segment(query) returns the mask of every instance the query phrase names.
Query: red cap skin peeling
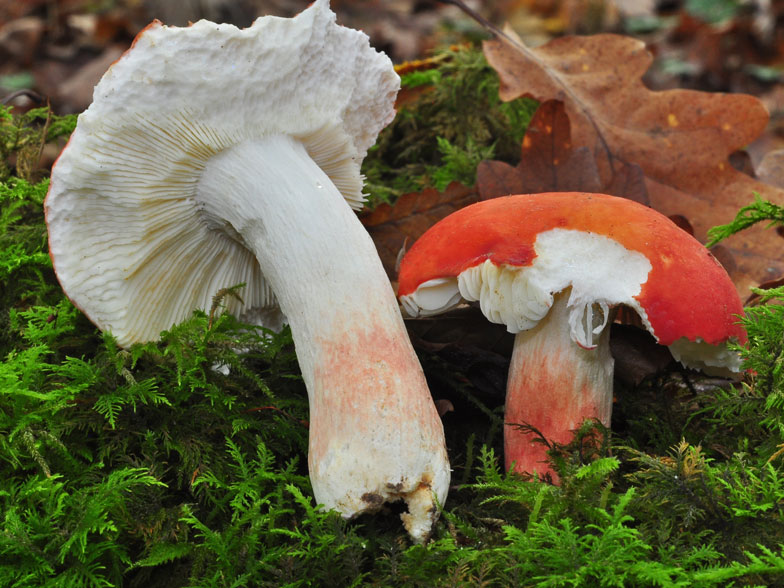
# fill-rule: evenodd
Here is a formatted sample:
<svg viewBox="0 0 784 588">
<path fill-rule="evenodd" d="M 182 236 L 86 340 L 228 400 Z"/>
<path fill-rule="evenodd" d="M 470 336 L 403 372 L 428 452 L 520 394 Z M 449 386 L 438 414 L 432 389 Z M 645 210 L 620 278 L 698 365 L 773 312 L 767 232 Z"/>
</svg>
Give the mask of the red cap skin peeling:
<svg viewBox="0 0 784 588">
<path fill-rule="evenodd" d="M 624 305 L 636 311 L 648 331 L 684 365 L 711 373 L 738 374 L 741 362 L 739 355 L 727 347 L 728 342 L 746 343 L 746 333 L 739 323 L 743 311 L 739 295 L 725 270 L 703 245 L 660 213 L 635 202 L 610 195 L 584 193 L 549 193 L 506 196 L 473 204 L 446 217 L 425 232 L 400 261 L 398 296 L 410 316 L 435 315 L 463 301 L 477 301 L 486 317 L 516 334 L 506 398 L 505 463 L 521 472 L 553 474 L 546 464 L 546 447 L 512 425 L 526 423 L 557 443 L 566 443 L 585 419 L 597 419 L 609 427 L 612 401 L 613 361 L 609 348 L 609 329 L 614 307 Z"/>
</svg>

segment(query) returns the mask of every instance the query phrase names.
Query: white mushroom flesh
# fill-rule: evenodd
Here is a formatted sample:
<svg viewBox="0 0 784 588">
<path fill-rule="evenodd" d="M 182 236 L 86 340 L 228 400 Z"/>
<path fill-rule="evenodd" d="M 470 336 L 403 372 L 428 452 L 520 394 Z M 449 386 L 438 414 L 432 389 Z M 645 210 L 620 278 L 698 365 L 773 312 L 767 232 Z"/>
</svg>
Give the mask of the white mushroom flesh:
<svg viewBox="0 0 784 588">
<path fill-rule="evenodd" d="M 547 315 L 553 303 L 553 295 L 571 287 L 568 303 L 568 330 L 573 341 L 582 347 L 591 348 L 607 324 L 611 307 L 624 304 L 634 308 L 645 322 L 645 313 L 633 296 L 640 293 L 652 266 L 644 255 L 627 249 L 612 239 L 601 235 L 566 229 L 553 229 L 539 234 L 535 243 L 536 256 L 530 266 L 497 265 L 488 260 L 467 269 L 454 278 L 442 278 L 426 282 L 410 295 L 401 297 L 405 309 L 412 315 L 436 314 L 464 300 L 479 301 L 483 314 L 492 322 L 506 325 L 509 332 L 518 333 L 532 328 Z M 595 323 L 594 316 L 599 316 L 599 324 Z"/>
</svg>

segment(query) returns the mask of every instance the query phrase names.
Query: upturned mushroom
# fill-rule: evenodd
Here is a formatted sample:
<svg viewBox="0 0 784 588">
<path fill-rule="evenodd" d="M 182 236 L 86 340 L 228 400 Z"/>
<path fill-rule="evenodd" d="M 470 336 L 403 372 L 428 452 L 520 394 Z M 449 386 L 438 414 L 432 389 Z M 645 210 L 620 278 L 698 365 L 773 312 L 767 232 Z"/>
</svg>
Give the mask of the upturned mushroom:
<svg viewBox="0 0 784 588">
<path fill-rule="evenodd" d="M 228 310 L 241 316 L 279 307 L 289 322 L 310 403 L 309 471 L 316 500 L 350 517 L 399 499 L 408 502 L 403 524 L 417 542 L 426 538 L 446 496 L 450 476 L 442 426 L 403 323 L 395 296 L 372 241 L 352 210 L 363 205 L 361 161 L 380 130 L 392 119 L 399 80 L 388 58 L 370 47 L 366 34 L 337 25 L 326 0 L 318 0 L 294 18 L 261 17 L 248 29 L 202 21 L 182 29 L 151 23 L 96 85 L 93 104 L 80 116 L 75 132 L 55 165 L 45 206 L 51 255 L 58 278 L 67 295 L 100 329 L 111 331 L 122 346 L 158 338 L 160 332 L 209 304 L 217 290 L 244 282 L 243 301 L 228 300 Z"/>
<path fill-rule="evenodd" d="M 610 425 L 614 366 L 609 347 L 609 328 L 615 307 L 623 305 L 636 311 L 648 331 L 686 367 L 737 374 L 741 364 L 738 354 L 727 347 L 729 341 L 746 342 L 745 330 L 737 323 L 744 310 L 729 275 L 703 245 L 658 212 L 629 200 L 606 195 L 582 193 L 551 193 L 508 196 L 473 204 L 446 217 L 423 234 L 400 261 L 398 295 L 407 313 L 413 316 L 438 314 L 463 301 L 478 301 L 483 314 L 492 322 L 504 324 L 516 335 L 508 379 L 505 416 L 506 425 L 527 423 L 558 444 L 566 443 L 586 418 Z M 535 441 L 535 435 L 507 425 L 504 435 L 505 464 L 516 471 L 555 475 L 546 464 L 546 447 Z"/>
</svg>

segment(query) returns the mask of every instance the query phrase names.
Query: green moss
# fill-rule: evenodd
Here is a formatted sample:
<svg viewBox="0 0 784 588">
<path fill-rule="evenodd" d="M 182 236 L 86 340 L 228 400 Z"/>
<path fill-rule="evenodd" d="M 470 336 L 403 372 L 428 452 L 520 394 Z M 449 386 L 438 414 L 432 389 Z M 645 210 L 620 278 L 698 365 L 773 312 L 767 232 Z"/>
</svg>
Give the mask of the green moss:
<svg viewBox="0 0 784 588">
<path fill-rule="evenodd" d="M 590 422 L 580 428 L 573 444 L 553 448 L 552 459 L 562 481 L 558 487 L 502 472 L 499 462 L 503 381 L 498 396 L 488 395 L 463 355 L 451 360 L 438 350 L 420 354 L 432 390 L 453 401 L 456 410 L 444 417 L 455 483 L 430 545 L 411 545 L 393 508 L 351 523 L 315 507 L 307 475 L 307 398 L 288 331 L 276 334 L 245 325 L 221 311 L 224 298 L 241 293 L 241 288 L 215 293 L 215 305 L 163 333 L 160 342 L 120 349 L 110 335 L 99 333 L 63 295 L 50 268 L 42 208 L 46 185 L 10 176 L 0 183 L 0 522 L 0 585 L 9 587 L 450 586 L 697 586 L 772 585 L 784 583 L 784 516 L 782 339 L 784 306 L 772 304 L 749 309 L 745 320 L 751 343 L 743 354 L 756 375 L 732 390 L 707 389 L 671 397 L 669 417 L 657 416 L 658 436 L 645 433 L 642 425 L 619 429 L 614 437 Z M 664 393 L 666 375 L 646 382 L 648 398 Z M 441 162 L 462 174 L 459 156 L 447 154 Z M 764 219 L 780 219 L 781 209 L 765 207 Z M 684 436 L 692 442 L 670 443 Z"/>
<path fill-rule="evenodd" d="M 43 145 L 60 137 L 69 135 L 76 126 L 76 115 L 56 116 L 46 107 L 32 109 L 19 116 L 13 115 L 10 107 L 0 105 L 0 180 L 7 180 L 13 172 L 16 176 L 28 181 L 36 179 L 41 174 L 38 165 Z M 9 160 L 12 155 L 15 160 L 13 167 Z"/>
<path fill-rule="evenodd" d="M 460 46 L 443 50 L 432 57 L 435 68 L 402 75 L 402 84 L 413 96 L 401 106 L 394 121 L 383 131 L 363 163 L 369 208 L 381 202 L 393 202 L 399 195 L 433 186 L 441 190 L 453 180 L 473 186 L 478 163 L 484 159 L 494 158 L 513 163 L 519 161 L 522 138 L 538 103 L 529 99 L 519 99 L 504 104 L 498 97 L 498 76 L 488 64 L 479 48 Z"/>
</svg>

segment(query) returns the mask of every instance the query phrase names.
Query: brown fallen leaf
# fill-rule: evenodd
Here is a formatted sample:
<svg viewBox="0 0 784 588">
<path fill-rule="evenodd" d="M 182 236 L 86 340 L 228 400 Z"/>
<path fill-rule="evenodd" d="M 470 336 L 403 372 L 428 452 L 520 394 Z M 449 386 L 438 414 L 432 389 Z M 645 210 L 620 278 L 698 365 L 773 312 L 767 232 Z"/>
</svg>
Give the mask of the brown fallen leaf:
<svg viewBox="0 0 784 588">
<path fill-rule="evenodd" d="M 601 181 L 593 153 L 586 147 L 573 148 L 569 118 L 560 100 L 547 100 L 538 107 L 526 131 L 522 144 L 520 163 L 515 167 L 500 161 L 483 161 L 477 168 L 477 186 L 482 200 L 510 194 L 562 191 L 601 192 L 619 195 L 647 204 L 648 200 L 644 184 L 642 170 L 636 165 L 619 164 L 607 184 Z"/>
<path fill-rule="evenodd" d="M 709 227 L 731 221 L 739 209 L 751 201 L 753 191 L 778 204 L 784 204 L 784 190 L 760 182 L 734 169 L 729 160 L 731 154 L 756 138 L 766 126 L 768 114 L 761 102 L 752 96 L 736 94 L 716 94 L 687 90 L 650 91 L 640 79 L 653 59 L 641 41 L 619 35 L 605 34 L 586 37 L 563 37 L 535 49 L 528 48 L 510 32 L 484 43 L 485 56 L 500 75 L 500 97 L 505 101 L 528 95 L 541 101 L 555 98 L 563 101 L 572 126 L 572 145 L 591 147 L 603 182 L 608 184 L 620 164 L 637 164 L 642 170 L 651 205 L 667 216 L 679 214 L 689 218 L 698 239 L 703 240 Z M 774 232 L 754 227 L 725 241 L 738 264 L 732 276 L 741 293 L 745 295 L 751 286 L 784 273 L 781 240 Z"/>
<path fill-rule="evenodd" d="M 481 200 L 512 194 L 560 191 L 575 191 L 598 192 L 602 188 L 598 170 L 589 149 L 572 149 L 569 119 L 560 100 L 548 100 L 539 106 L 529 124 L 522 142 L 520 163 L 515 167 L 500 161 L 482 161 L 477 168 L 477 184 Z"/>
<path fill-rule="evenodd" d="M 405 194 L 398 199 L 394 205 L 382 204 L 371 211 L 360 214 L 360 220 L 367 229 L 373 239 L 387 274 L 393 282 L 397 278 L 396 265 L 401 249 L 411 244 L 433 224 L 453 212 L 479 200 L 476 190 L 453 181 L 444 191 L 440 192 L 434 188 L 427 189 L 421 192 Z"/>
</svg>

